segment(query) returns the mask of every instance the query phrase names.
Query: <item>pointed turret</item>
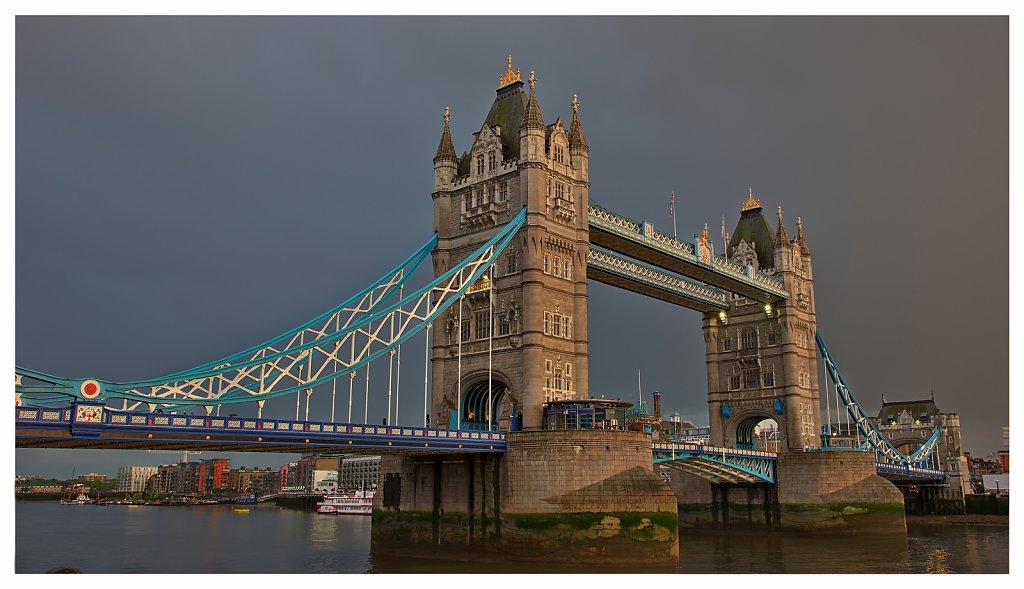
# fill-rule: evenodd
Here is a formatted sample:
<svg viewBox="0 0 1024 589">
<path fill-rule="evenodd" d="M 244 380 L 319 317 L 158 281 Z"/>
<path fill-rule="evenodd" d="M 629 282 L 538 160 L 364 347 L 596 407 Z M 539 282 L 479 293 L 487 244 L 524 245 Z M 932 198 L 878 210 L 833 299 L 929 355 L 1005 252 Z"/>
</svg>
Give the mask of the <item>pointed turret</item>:
<svg viewBox="0 0 1024 589">
<path fill-rule="evenodd" d="M 450 189 L 457 173 L 458 160 L 451 136 L 449 124 L 450 120 L 450 110 L 446 105 L 443 116 L 444 125 L 441 139 L 433 161 L 434 167 L 434 187 L 435 195 L 439 196 Z"/>
<path fill-rule="evenodd" d="M 809 255 L 809 250 L 804 239 L 802 221 L 801 217 L 798 217 L 797 222 L 798 232 L 794 242 L 800 249 L 801 254 L 805 255 Z"/>
<path fill-rule="evenodd" d="M 789 239 L 784 226 L 783 219 L 782 207 L 778 206 L 778 221 L 775 239 L 775 246 L 780 247 L 789 244 Z"/>
<path fill-rule="evenodd" d="M 539 129 L 543 130 L 545 127 L 539 105 L 536 96 L 535 85 L 536 87 L 536 77 L 534 72 L 531 72 L 529 79 L 530 92 L 523 119 L 520 129 Z"/>
<path fill-rule="evenodd" d="M 573 112 L 572 120 L 569 132 L 569 145 L 571 154 L 577 151 L 587 152 L 589 149 L 585 139 L 579 119 L 578 113 L 579 109 L 579 102 L 577 97 L 574 93 L 573 99 L 571 104 Z"/>
<path fill-rule="evenodd" d="M 443 133 L 437 150 L 434 159 L 435 164 L 442 158 L 449 158 L 453 160 L 457 158 L 456 152 L 451 135 L 449 126 L 450 116 L 450 110 L 446 105 L 443 117 L 444 121 Z"/>
</svg>

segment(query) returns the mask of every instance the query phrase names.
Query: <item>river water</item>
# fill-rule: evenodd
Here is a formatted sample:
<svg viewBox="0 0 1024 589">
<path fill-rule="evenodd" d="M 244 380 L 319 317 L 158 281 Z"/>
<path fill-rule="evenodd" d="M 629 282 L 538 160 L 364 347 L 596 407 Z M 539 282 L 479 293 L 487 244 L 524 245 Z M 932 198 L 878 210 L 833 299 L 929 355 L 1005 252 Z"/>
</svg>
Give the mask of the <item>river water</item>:
<svg viewBox="0 0 1024 589">
<path fill-rule="evenodd" d="M 17 502 L 15 509 L 15 573 L 43 573 L 59 567 L 73 567 L 84 573 L 381 573 L 596 572 L 510 563 L 454 562 L 375 557 L 371 550 L 369 516 L 329 516 L 261 504 L 247 509 L 228 505 L 187 507 L 64 505 L 53 502 Z M 1004 521 L 988 524 L 954 524 L 910 518 L 907 536 L 804 535 L 777 533 L 729 533 L 682 530 L 678 573 L 1009 573 L 1009 527 Z M 639 573 L 650 572 L 639 562 L 636 568 L 614 572 Z"/>
</svg>

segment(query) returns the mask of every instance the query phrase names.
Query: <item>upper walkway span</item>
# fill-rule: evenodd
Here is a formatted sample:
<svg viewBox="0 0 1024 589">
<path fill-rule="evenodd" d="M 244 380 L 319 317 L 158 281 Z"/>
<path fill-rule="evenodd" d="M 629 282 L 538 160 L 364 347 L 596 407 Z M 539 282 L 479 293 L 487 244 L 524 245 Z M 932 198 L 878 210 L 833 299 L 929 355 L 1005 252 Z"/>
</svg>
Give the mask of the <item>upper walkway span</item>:
<svg viewBox="0 0 1024 589">
<path fill-rule="evenodd" d="M 628 256 L 640 262 L 663 268 L 684 277 L 699 281 L 718 291 L 730 292 L 765 303 L 781 299 L 788 299 L 789 295 L 780 280 L 756 270 L 749 266 L 742 266 L 722 256 L 713 256 L 710 248 L 703 252 L 700 243 L 688 243 L 666 235 L 654 229 L 650 223 L 640 223 L 592 203 L 588 207 L 589 236 L 591 244 Z M 618 286 L 624 286 L 608 279 L 608 274 L 604 267 L 599 267 L 593 279 Z M 678 303 L 701 311 L 706 309 L 688 304 Z"/>
</svg>

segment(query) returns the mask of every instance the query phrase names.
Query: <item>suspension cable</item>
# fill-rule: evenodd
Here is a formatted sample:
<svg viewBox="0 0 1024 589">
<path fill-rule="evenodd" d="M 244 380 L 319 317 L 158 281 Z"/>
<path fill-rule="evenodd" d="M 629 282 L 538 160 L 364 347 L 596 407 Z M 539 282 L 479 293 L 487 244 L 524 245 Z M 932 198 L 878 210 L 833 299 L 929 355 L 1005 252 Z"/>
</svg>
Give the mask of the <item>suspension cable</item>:
<svg viewBox="0 0 1024 589">
<path fill-rule="evenodd" d="M 462 390 L 461 384 L 462 378 L 462 374 L 461 370 L 462 364 L 462 342 L 463 308 L 464 294 L 459 301 L 459 334 L 458 357 L 457 395 L 456 426 L 456 430 L 461 429 L 461 420 L 462 406 L 461 402 Z"/>
<path fill-rule="evenodd" d="M 394 420 L 396 424 L 400 424 L 399 410 L 400 390 L 401 362 L 401 344 L 400 342 L 397 348 L 396 371 L 395 398 L 395 407 Z M 403 291 L 404 285 L 400 287 L 400 294 L 399 296 L 400 300 L 404 299 Z"/>
</svg>

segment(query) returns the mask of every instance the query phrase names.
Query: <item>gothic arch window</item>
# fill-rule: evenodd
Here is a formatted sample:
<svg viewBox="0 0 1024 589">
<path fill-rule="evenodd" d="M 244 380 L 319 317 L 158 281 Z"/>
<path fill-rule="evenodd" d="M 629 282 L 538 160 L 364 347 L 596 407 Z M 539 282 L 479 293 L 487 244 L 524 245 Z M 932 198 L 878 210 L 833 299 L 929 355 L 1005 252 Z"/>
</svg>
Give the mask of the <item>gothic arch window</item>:
<svg viewBox="0 0 1024 589">
<path fill-rule="evenodd" d="M 726 331 L 722 336 L 721 340 L 722 344 L 722 351 L 730 351 L 733 349 L 732 340 L 729 334 Z"/>
<path fill-rule="evenodd" d="M 502 202 L 508 200 L 508 184 L 509 183 L 505 182 L 501 184 L 500 197 L 499 201 Z"/>
<path fill-rule="evenodd" d="M 744 350 L 755 349 L 757 348 L 757 335 L 755 330 L 751 328 L 748 328 L 742 331 L 742 347 Z"/>
<path fill-rule="evenodd" d="M 477 156 L 477 173 L 479 174 L 483 174 L 484 170 L 484 159 L 482 154 Z"/>
<path fill-rule="evenodd" d="M 491 152 L 488 156 L 488 170 L 493 171 L 496 166 L 496 156 L 494 152 Z"/>
</svg>

